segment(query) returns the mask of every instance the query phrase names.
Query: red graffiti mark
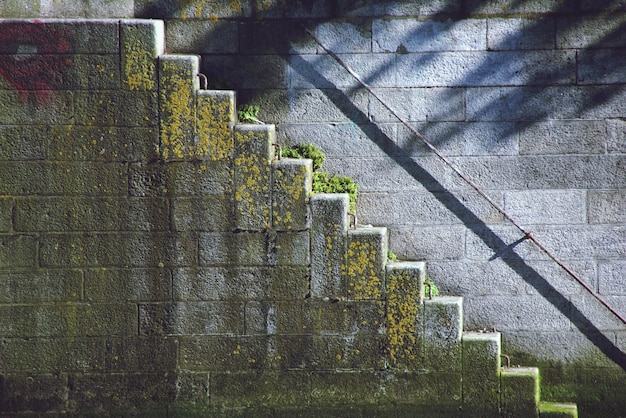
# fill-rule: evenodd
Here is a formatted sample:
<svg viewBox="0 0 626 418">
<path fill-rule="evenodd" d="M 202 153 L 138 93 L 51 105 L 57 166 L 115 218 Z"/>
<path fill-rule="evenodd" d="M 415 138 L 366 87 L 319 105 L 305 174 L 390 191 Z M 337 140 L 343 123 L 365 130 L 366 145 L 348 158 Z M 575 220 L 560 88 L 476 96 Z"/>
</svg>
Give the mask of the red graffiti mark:
<svg viewBox="0 0 626 418">
<path fill-rule="evenodd" d="M 0 75 L 17 90 L 19 100 L 23 102 L 31 99 L 40 104 L 49 103 L 52 93 L 62 82 L 64 73 L 71 62 L 63 54 L 70 52 L 72 46 L 69 37 L 65 31 L 53 28 L 40 21 L 26 22 L 12 22 L 0 22 Z"/>
</svg>

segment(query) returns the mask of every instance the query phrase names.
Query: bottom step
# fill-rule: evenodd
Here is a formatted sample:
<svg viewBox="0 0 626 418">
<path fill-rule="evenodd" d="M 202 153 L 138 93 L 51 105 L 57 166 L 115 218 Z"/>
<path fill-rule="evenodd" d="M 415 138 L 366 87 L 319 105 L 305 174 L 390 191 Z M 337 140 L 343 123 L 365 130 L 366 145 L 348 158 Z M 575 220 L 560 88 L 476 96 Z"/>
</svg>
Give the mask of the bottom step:
<svg viewBox="0 0 626 418">
<path fill-rule="evenodd" d="M 563 403 L 541 402 L 539 406 L 539 414 L 540 418 L 577 418 L 578 416 L 577 405 L 572 403 Z"/>
</svg>

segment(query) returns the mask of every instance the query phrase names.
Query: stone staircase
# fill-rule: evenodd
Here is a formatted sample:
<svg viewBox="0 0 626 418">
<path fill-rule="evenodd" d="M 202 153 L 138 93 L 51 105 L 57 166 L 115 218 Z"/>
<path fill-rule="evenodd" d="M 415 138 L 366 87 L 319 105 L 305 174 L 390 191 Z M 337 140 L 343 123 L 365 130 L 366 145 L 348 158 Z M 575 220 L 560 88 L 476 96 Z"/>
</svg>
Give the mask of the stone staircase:
<svg viewBox="0 0 626 418">
<path fill-rule="evenodd" d="M 269 266 L 291 265 L 303 259 L 310 263 L 308 292 L 300 306 L 302 314 L 291 328 L 283 324 L 289 320 L 280 315 L 281 301 L 267 301 L 263 313 L 265 322 L 259 329 L 268 336 L 287 334 L 298 348 L 287 366 L 254 371 L 261 382 L 266 373 L 266 387 L 256 387 L 256 410 L 317 415 L 362 416 L 403 415 L 436 416 L 577 417 L 577 405 L 541 402 L 539 369 L 503 366 L 500 333 L 464 332 L 463 327 L 463 298 L 453 296 L 428 297 L 424 283 L 426 263 L 409 261 L 391 262 L 387 261 L 388 233 L 386 228 L 352 225 L 347 194 L 311 194 L 311 162 L 307 160 L 280 159 L 276 151 L 275 128 L 271 125 L 249 125 L 236 123 L 235 92 L 200 90 L 199 57 L 187 55 L 161 55 L 158 59 L 160 138 L 159 150 L 164 161 L 196 159 L 225 162 L 231 166 L 234 226 L 236 234 L 259 233 L 267 234 L 267 262 Z M 225 411 L 244 410 L 251 406 L 232 398 L 217 406 Z M 278 347 L 267 348 L 266 355 L 280 358 L 285 355 Z M 283 394 L 278 401 L 273 398 L 277 385 Z M 243 262 L 247 261 L 245 248 L 238 248 Z M 277 381 L 299 383 L 289 385 Z"/>
</svg>

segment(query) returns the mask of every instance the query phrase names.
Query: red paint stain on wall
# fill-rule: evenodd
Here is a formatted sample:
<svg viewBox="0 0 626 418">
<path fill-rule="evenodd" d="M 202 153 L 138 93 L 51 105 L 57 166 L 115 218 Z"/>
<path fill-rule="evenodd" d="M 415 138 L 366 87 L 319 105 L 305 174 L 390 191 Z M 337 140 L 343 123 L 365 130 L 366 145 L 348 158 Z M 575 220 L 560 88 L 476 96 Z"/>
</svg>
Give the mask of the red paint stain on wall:
<svg viewBox="0 0 626 418">
<path fill-rule="evenodd" d="M 20 102 L 33 101 L 39 104 L 44 104 L 49 102 L 52 96 L 52 92 L 62 84 L 64 76 L 71 62 L 65 54 L 69 53 L 72 48 L 71 38 L 66 31 L 52 27 L 41 21 L 23 22 L 9 22 L 0 22 L 0 75 L 16 89 Z"/>
</svg>

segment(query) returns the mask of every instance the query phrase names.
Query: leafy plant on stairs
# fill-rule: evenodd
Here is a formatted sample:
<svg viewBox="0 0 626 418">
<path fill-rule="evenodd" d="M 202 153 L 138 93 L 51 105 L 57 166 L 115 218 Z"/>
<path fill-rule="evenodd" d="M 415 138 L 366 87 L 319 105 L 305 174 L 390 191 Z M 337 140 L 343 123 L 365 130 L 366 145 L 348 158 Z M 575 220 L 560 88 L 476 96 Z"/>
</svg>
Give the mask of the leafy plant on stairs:
<svg viewBox="0 0 626 418">
<path fill-rule="evenodd" d="M 350 201 L 349 211 L 354 214 L 356 209 L 356 202 L 358 190 L 358 185 L 352 178 L 347 176 L 333 175 L 325 171 L 320 171 L 325 159 L 325 154 L 314 145 L 307 143 L 300 143 L 288 148 L 283 149 L 281 155 L 286 158 L 296 158 L 311 159 L 313 168 L 312 185 L 312 189 L 313 193 L 348 193 Z"/>
<path fill-rule="evenodd" d="M 241 105 L 237 112 L 239 121 L 242 122 L 261 124 L 265 123 L 258 119 L 258 114 L 260 110 L 260 106 L 250 105 Z"/>
</svg>

